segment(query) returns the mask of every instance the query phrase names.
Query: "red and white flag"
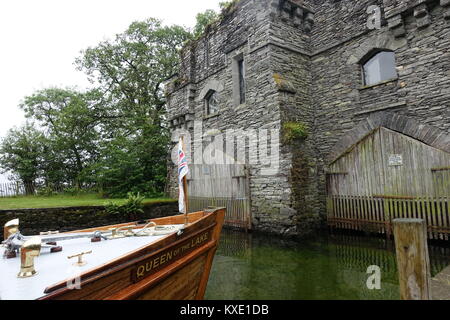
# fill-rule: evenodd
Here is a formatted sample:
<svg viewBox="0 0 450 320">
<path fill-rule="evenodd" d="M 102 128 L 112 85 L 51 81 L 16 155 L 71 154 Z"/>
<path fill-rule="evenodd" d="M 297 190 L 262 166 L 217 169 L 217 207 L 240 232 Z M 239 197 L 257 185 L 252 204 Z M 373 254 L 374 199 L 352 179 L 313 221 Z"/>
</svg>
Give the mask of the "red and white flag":
<svg viewBox="0 0 450 320">
<path fill-rule="evenodd" d="M 180 139 L 178 149 L 178 166 L 179 188 L 179 212 L 185 214 L 186 212 L 185 194 L 184 189 L 183 179 L 189 172 L 187 161 L 185 153 L 183 149 L 183 142 L 181 136 Z"/>
</svg>

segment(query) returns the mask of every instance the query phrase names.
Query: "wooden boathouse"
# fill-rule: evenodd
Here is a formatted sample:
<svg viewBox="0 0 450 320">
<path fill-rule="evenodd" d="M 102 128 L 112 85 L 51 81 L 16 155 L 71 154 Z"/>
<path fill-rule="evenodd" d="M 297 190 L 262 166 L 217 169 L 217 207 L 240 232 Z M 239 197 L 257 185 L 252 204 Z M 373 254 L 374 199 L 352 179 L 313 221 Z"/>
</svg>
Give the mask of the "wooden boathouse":
<svg viewBox="0 0 450 320">
<path fill-rule="evenodd" d="M 327 176 L 327 192 L 328 222 L 331 227 L 338 228 L 369 231 L 383 233 L 389 237 L 392 233 L 392 220 L 399 218 L 418 218 L 423 219 L 427 222 L 428 230 L 428 238 L 433 239 L 449 239 L 450 231 L 450 154 L 444 151 L 401 133 L 382 126 L 372 131 L 351 147 L 341 153 L 331 162 Z M 415 127 L 416 137 L 426 128 L 416 123 L 411 122 Z"/>
</svg>

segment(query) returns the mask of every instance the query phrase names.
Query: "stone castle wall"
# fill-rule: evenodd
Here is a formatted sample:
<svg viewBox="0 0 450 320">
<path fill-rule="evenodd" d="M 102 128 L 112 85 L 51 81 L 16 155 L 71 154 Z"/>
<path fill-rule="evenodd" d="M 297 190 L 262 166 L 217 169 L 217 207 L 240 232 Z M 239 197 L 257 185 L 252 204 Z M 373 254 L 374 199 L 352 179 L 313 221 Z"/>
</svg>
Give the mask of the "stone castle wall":
<svg viewBox="0 0 450 320">
<path fill-rule="evenodd" d="M 406 116 L 421 123 L 430 125 L 450 134 L 450 52 L 450 21 L 444 18 L 444 8 L 436 1 L 428 1 L 430 24 L 419 29 L 417 19 L 407 6 L 402 16 L 405 32 L 396 38 L 387 21 L 381 30 L 362 31 L 358 23 L 348 34 L 348 40 L 332 47 L 316 47 L 316 53 L 312 58 L 313 78 L 312 99 L 315 105 L 316 124 L 314 131 L 316 149 L 320 160 L 318 169 L 320 182 L 319 191 L 322 198 L 322 210 L 324 210 L 325 174 L 328 156 L 338 142 L 350 131 L 370 116 L 387 112 Z M 367 87 L 363 85 L 360 60 L 374 49 L 387 49 L 395 51 L 398 79 L 378 85 Z M 314 36 L 318 39 L 329 38 L 327 31 L 320 35 L 320 29 Z M 359 23 L 364 19 L 350 15 Z M 325 9 L 324 15 L 329 15 L 330 10 Z M 364 10 L 359 10 L 359 15 L 364 16 Z M 369 4 L 374 1 L 357 1 Z M 345 19 L 337 16 L 338 22 Z M 351 1 L 341 1 L 343 5 Z M 319 10 L 315 13 L 321 15 Z"/>
<path fill-rule="evenodd" d="M 343 139 L 370 116 L 389 112 L 406 116 L 450 134 L 450 81 L 449 60 L 450 36 L 449 3 L 445 0 L 425 1 L 401 0 L 291 0 L 240 0 L 222 22 L 209 30 L 204 37 L 186 47 L 183 52 L 180 72 L 168 87 L 168 107 L 170 123 L 173 129 L 182 128 L 193 131 L 195 121 L 202 121 L 203 133 L 211 139 L 229 129 L 281 129 L 280 172 L 274 176 L 262 176 L 263 164 L 250 165 L 250 188 L 252 204 L 253 224 L 256 229 L 284 234 L 306 234 L 325 218 L 325 173 L 330 156 Z M 395 52 L 398 71 L 398 79 L 373 86 L 363 86 L 360 60 L 376 49 L 387 49 Z M 247 102 L 237 106 L 233 78 L 233 59 L 242 54 L 246 64 Z M 283 125 L 291 121 L 304 123 L 308 128 L 308 137 L 292 143 L 283 143 Z M 212 116 L 204 116 L 204 97 L 211 88 L 219 93 L 220 112 Z M 369 6 L 377 5 L 382 12 L 381 29 L 369 29 L 367 25 Z M 176 171 L 172 165 L 170 189 L 173 196 L 177 194 Z"/>
</svg>

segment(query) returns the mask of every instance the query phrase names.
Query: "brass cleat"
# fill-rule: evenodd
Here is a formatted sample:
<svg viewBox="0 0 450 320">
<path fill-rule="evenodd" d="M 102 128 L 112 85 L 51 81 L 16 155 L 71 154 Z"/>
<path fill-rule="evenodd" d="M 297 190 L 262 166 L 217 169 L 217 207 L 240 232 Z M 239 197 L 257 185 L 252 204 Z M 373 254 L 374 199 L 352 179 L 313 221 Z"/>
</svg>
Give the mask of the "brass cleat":
<svg viewBox="0 0 450 320">
<path fill-rule="evenodd" d="M 5 224 L 4 227 L 4 240 L 8 239 L 10 236 L 14 234 L 19 232 L 19 219 L 13 219 Z"/>
<path fill-rule="evenodd" d="M 78 261 L 72 265 L 76 266 L 80 266 L 79 267 L 83 266 L 87 264 L 87 262 L 82 260 L 82 257 L 86 254 L 90 254 L 92 253 L 92 249 L 91 251 L 83 252 L 82 253 L 66 257 L 69 259 L 71 259 L 77 257 L 78 259 Z"/>
<path fill-rule="evenodd" d="M 40 255 L 41 247 L 41 241 L 40 237 L 34 237 L 24 242 L 21 248 L 21 267 L 20 271 L 18 275 L 19 278 L 25 278 L 33 276 L 37 273 L 34 267 L 34 258 Z"/>
</svg>

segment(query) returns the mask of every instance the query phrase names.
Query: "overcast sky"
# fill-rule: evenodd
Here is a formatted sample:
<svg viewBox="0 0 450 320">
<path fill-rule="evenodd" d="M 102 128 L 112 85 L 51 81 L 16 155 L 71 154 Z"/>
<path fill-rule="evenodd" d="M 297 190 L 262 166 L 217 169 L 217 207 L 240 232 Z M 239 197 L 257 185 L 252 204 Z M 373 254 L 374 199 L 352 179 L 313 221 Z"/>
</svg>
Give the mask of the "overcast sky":
<svg viewBox="0 0 450 320">
<path fill-rule="evenodd" d="M 218 9 L 218 0 L 171 0 L 167 1 L 145 0 L 16 0 L 12 1 L 0 1 L 0 106 L 1 110 L 0 125 L 0 137 L 4 135 L 8 129 L 15 125 L 19 125 L 25 120 L 18 106 L 24 96 L 32 94 L 36 90 L 52 86 L 78 86 L 83 89 L 89 85 L 84 74 L 75 70 L 73 63 L 81 50 L 90 46 L 94 46 L 102 40 L 114 38 L 115 34 L 123 32 L 133 21 L 154 17 L 162 19 L 165 24 L 177 24 L 189 27 L 194 27 L 196 14 L 207 9 Z"/>
<path fill-rule="evenodd" d="M 102 40 L 113 39 L 115 34 L 123 32 L 133 21 L 145 20 L 150 17 L 155 17 L 163 20 L 165 24 L 176 24 L 192 28 L 195 24 L 195 17 L 197 13 L 210 9 L 218 10 L 219 0 L 171 0 L 167 1 L 147 0 L 16 0 L 12 1 L 0 1 L 0 38 L 1 42 L 0 53 L 0 137 L 4 136 L 7 130 L 24 122 L 24 116 L 18 106 L 23 98 L 37 90 L 53 86 L 67 87 L 78 86 L 81 90 L 89 86 L 84 73 L 75 70 L 73 63 L 80 51 L 90 46 L 94 46 Z"/>
</svg>

